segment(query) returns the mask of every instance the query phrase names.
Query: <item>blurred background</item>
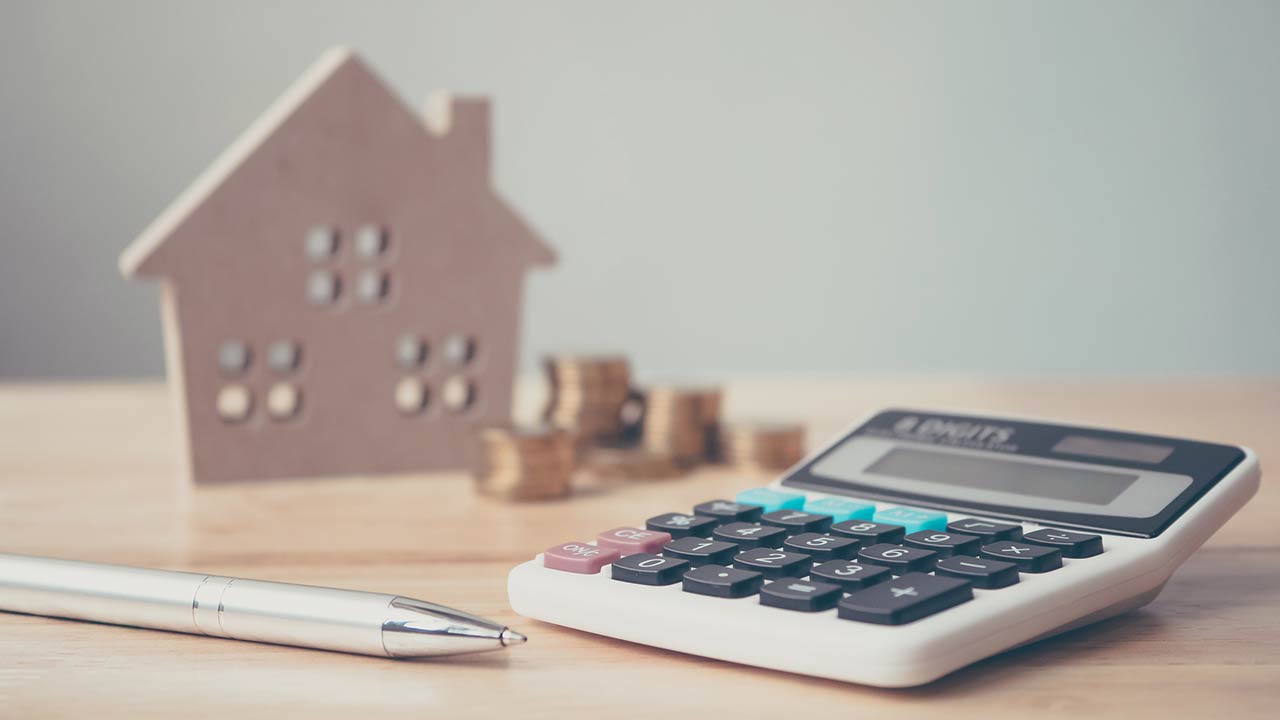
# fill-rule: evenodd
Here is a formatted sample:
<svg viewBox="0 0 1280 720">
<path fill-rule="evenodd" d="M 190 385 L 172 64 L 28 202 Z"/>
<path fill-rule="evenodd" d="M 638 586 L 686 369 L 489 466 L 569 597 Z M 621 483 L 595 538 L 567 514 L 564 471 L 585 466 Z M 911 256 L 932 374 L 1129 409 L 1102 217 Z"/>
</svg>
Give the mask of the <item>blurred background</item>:
<svg viewBox="0 0 1280 720">
<path fill-rule="evenodd" d="M 495 183 L 562 254 L 559 266 L 530 278 L 523 343 L 526 367 L 546 351 L 625 351 L 645 375 L 665 377 L 903 372 L 1058 373 L 1255 373 L 1280 371 L 1280 121 L 1280 4 L 1272 2 L 710 2 L 3 2 L 0 21 L 0 378 L 145 377 L 163 374 L 157 286 L 123 281 L 115 265 L 120 251 L 331 44 L 353 46 L 413 106 L 439 88 L 491 95 L 495 101 Z"/>
</svg>

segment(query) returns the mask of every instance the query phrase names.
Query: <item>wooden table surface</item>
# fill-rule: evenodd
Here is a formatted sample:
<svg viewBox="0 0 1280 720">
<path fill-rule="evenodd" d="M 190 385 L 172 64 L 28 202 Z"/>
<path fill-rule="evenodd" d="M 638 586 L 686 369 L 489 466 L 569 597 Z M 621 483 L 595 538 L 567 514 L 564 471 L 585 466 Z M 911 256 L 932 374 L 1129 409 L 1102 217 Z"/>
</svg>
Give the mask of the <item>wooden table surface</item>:
<svg viewBox="0 0 1280 720">
<path fill-rule="evenodd" d="M 158 384 L 0 385 L 0 548 L 11 551 L 407 594 L 508 621 L 531 637 L 526 647 L 451 661 L 403 662 L 0 613 L 0 717 L 441 717 L 701 718 L 706 717 L 967 717 L 998 718 L 1184 716 L 1275 717 L 1280 705 L 1280 491 L 1265 477 L 1260 494 L 1178 572 L 1160 597 L 1145 609 L 993 658 L 921 689 L 882 690 L 754 669 L 620 642 L 519 618 L 506 606 L 505 571 L 547 546 L 759 484 L 764 480 L 716 467 L 679 480 L 598 487 L 567 501 L 511 506 L 474 497 L 463 474 L 272 483 L 189 489 L 176 479 L 175 433 L 165 389 Z M 1280 454 L 1280 380 L 1012 380 L 879 378 L 864 380 L 744 380 L 726 385 L 729 416 L 803 420 L 817 443 L 869 410 L 886 405 L 1007 412 L 1250 445 L 1266 463 Z"/>
</svg>

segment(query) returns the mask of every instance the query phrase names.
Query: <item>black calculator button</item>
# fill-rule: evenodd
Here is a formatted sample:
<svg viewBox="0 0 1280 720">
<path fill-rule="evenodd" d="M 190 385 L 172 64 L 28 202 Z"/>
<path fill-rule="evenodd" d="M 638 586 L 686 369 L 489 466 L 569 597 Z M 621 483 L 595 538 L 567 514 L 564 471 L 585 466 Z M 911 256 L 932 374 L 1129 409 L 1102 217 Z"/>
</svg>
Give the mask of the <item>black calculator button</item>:
<svg viewBox="0 0 1280 720">
<path fill-rule="evenodd" d="M 752 595 L 759 591 L 763 583 L 763 575 L 758 572 L 717 565 L 705 565 L 686 571 L 683 576 L 683 591 L 692 593 L 724 598 L 740 598 Z"/>
<path fill-rule="evenodd" d="M 770 548 L 756 548 L 739 553 L 733 561 L 735 567 L 759 572 L 769 579 L 775 579 L 791 577 L 802 577 L 808 575 L 813 561 L 809 555 L 783 551 Z"/>
<path fill-rule="evenodd" d="M 1016 524 L 1002 523 L 972 518 L 967 518 L 950 522 L 947 526 L 948 531 L 980 537 L 983 543 L 989 543 L 1002 540 L 1019 540 L 1022 536 L 1022 527 Z"/>
<path fill-rule="evenodd" d="M 732 543 L 692 536 L 672 540 L 663 547 L 663 556 L 677 558 L 685 560 L 695 567 L 709 564 L 722 565 L 727 565 L 740 550 L 738 546 Z"/>
<path fill-rule="evenodd" d="M 812 532 L 792 536 L 786 539 L 783 544 L 783 549 L 811 555 L 815 563 L 836 559 L 846 559 L 852 557 L 859 546 L 859 541 L 851 538 L 838 537 L 827 534 Z"/>
<path fill-rule="evenodd" d="M 859 539 L 864 546 L 885 543 L 895 543 L 901 540 L 906 532 L 904 526 L 877 523 L 859 520 L 849 520 L 832 524 L 830 530 L 832 534 Z"/>
<path fill-rule="evenodd" d="M 678 513 L 668 513 L 650 518 L 646 522 L 646 529 L 656 531 L 666 532 L 674 538 L 692 536 L 707 537 L 718 523 L 714 518 Z"/>
<path fill-rule="evenodd" d="M 842 596 L 841 588 L 837 585 L 824 582 L 814 582 L 790 579 L 783 579 L 765 585 L 760 591 L 760 601 L 762 605 L 790 610 L 809 612 L 828 610 L 836 606 Z"/>
<path fill-rule="evenodd" d="M 796 534 L 814 532 L 825 532 L 831 525 L 832 517 L 828 515 L 809 513 L 797 510 L 784 509 L 763 514 L 760 519 L 761 523 L 786 529 L 791 534 Z"/>
<path fill-rule="evenodd" d="M 901 574 L 909 572 L 926 572 L 930 570 L 938 556 L 935 551 L 916 548 L 911 548 L 888 544 L 879 544 L 862 548 L 858 553 L 858 558 L 860 562 L 884 566 L 890 568 L 896 574 Z"/>
<path fill-rule="evenodd" d="M 811 569 L 810 574 L 811 579 L 838 584 L 845 590 L 850 592 L 868 587 L 884 581 L 892 579 L 893 575 L 889 568 L 878 565 L 857 562 L 850 560 L 835 560 L 823 563 Z"/>
<path fill-rule="evenodd" d="M 1051 529 L 1040 529 L 1026 534 L 1023 539 L 1027 542 L 1059 549 L 1066 558 L 1085 558 L 1094 556 L 1103 552 L 1102 538 L 1098 535 Z"/>
<path fill-rule="evenodd" d="M 670 585 L 680 581 L 683 575 L 690 567 L 688 562 L 682 559 L 665 557 L 647 553 L 638 553 L 615 560 L 611 567 L 612 579 L 646 585 Z"/>
<path fill-rule="evenodd" d="M 960 604 L 973 598 L 972 587 L 969 582 L 954 578 L 933 576 L 922 573 L 911 573 L 851 594 L 839 603 L 839 618 L 888 625 L 906 624 Z"/>
<path fill-rule="evenodd" d="M 978 589 L 997 589 L 1016 584 L 1019 580 L 1019 572 L 1017 566 L 1010 562 L 966 555 L 958 555 L 941 559 L 935 565 L 935 575 L 968 580 Z"/>
<path fill-rule="evenodd" d="M 979 537 L 952 533 L 925 530 L 912 533 L 905 536 L 903 540 L 904 545 L 911 547 L 933 550 L 943 557 L 949 557 L 953 555 L 972 555 L 977 553 L 982 543 Z"/>
<path fill-rule="evenodd" d="M 1020 572 L 1041 573 L 1060 568 L 1062 564 L 1062 554 L 1058 549 L 1021 541 L 1000 541 L 981 547 L 981 556 L 1010 562 L 1016 565 Z"/>
<path fill-rule="evenodd" d="M 740 549 L 765 548 L 779 547 L 787 534 L 786 530 L 777 527 L 741 522 L 726 524 L 714 529 L 711 538 L 736 544 Z"/>
<path fill-rule="evenodd" d="M 753 522 L 758 521 L 763 511 L 763 506 L 746 504 L 721 499 L 717 499 L 699 504 L 693 507 L 696 515 L 714 518 L 719 523 L 740 522 Z"/>
</svg>

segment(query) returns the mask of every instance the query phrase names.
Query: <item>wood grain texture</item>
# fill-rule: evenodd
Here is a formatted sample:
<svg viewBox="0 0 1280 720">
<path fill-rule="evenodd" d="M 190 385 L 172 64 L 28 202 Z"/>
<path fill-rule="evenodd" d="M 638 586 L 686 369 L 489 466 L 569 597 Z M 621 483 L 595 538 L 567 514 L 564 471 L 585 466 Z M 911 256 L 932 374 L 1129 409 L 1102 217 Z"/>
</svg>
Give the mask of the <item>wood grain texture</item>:
<svg viewBox="0 0 1280 720">
<path fill-rule="evenodd" d="M 701 717 L 707 714 L 780 717 L 805 712 L 864 718 L 957 717 L 1273 717 L 1280 695 L 1280 497 L 1264 468 L 1280 451 L 1280 380 L 1067 381 L 880 378 L 873 380 L 743 380 L 727 386 L 728 416 L 802 420 L 819 442 L 865 412 L 887 404 L 1034 415 L 1250 445 L 1263 458 L 1264 478 L 1260 494 L 1179 571 L 1158 600 L 1143 610 L 988 660 L 921 689 L 887 691 L 758 670 L 606 639 L 514 617 L 505 603 L 505 571 L 546 546 L 732 492 L 765 480 L 715 468 L 681 480 L 590 487 L 570 501 L 508 506 L 476 497 L 461 474 L 191 487 L 180 481 L 176 429 L 163 388 L 158 385 L 0 385 L 0 548 L 10 551 L 404 593 L 506 620 L 531 636 L 528 645 L 507 653 L 443 661 L 401 662 L 0 613 L 0 717 L 449 717 Z M 537 406 L 537 387 L 526 384 L 519 394 L 524 408 Z"/>
</svg>

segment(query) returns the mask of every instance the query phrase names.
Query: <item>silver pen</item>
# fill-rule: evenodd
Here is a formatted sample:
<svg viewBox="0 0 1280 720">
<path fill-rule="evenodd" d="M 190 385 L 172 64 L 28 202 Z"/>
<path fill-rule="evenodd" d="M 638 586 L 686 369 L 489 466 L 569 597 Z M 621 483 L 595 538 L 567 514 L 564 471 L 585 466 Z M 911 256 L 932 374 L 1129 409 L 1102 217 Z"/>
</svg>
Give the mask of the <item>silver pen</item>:
<svg viewBox="0 0 1280 720">
<path fill-rule="evenodd" d="M 397 658 L 417 658 L 498 650 L 525 641 L 526 637 L 499 623 L 431 603 L 393 595 L 216 576 L 0 553 L 0 611 L 4 611 L 260 642 Z"/>
</svg>

